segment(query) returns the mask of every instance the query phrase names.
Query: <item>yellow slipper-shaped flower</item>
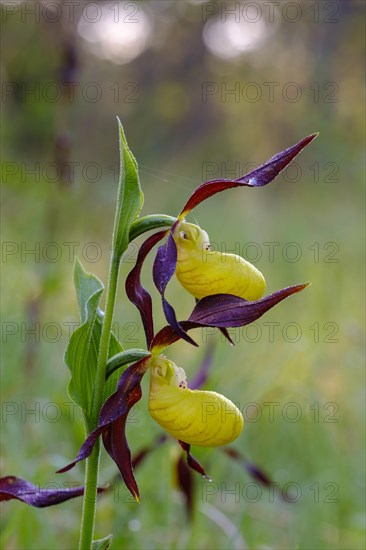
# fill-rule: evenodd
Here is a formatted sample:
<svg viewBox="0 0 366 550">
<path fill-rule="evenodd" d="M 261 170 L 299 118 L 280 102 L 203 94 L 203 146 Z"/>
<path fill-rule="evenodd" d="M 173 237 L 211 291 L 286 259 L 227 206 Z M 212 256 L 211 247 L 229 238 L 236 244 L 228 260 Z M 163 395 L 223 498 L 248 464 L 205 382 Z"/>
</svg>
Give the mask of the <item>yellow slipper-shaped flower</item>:
<svg viewBox="0 0 366 550">
<path fill-rule="evenodd" d="M 215 294 L 232 294 L 250 301 L 260 299 L 264 294 L 266 285 L 265 280 L 261 272 L 240 256 L 233 254 L 210 251 L 210 242 L 207 233 L 198 226 L 187 222 L 181 222 L 177 227 L 174 233 L 174 238 L 178 251 L 176 271 L 177 278 L 185 289 L 198 299 Z"/>
<path fill-rule="evenodd" d="M 241 412 L 231 401 L 216 392 L 195 390 L 188 389 L 186 375 L 183 369 L 178 367 L 171 361 L 162 356 L 151 358 L 151 372 L 149 402 L 149 412 L 153 419 L 165 430 L 175 438 L 189 444 L 198 446 L 211 447 L 226 445 L 236 439 L 243 429 L 244 422 Z"/>
</svg>

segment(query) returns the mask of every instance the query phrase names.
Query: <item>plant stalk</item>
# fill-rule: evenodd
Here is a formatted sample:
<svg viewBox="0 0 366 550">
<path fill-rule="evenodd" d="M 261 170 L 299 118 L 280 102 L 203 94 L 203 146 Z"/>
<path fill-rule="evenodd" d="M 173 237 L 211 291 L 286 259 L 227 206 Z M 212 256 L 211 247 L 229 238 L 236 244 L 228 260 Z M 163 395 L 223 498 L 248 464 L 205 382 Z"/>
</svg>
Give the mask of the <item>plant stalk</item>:
<svg viewBox="0 0 366 550">
<path fill-rule="evenodd" d="M 108 358 L 110 336 L 113 318 L 118 278 L 120 262 L 120 258 L 113 251 L 110 264 L 105 312 L 102 328 L 99 350 L 91 415 L 91 420 L 86 425 L 88 434 L 97 427 L 99 414 L 101 408 L 104 400 L 104 393 L 106 373 L 106 366 Z M 94 450 L 86 462 L 85 481 L 85 491 L 83 505 L 79 545 L 79 550 L 91 550 L 93 538 L 96 511 L 97 491 L 99 473 L 100 441 L 95 444 Z"/>
<path fill-rule="evenodd" d="M 84 495 L 79 544 L 79 550 L 90 550 L 92 547 L 96 511 L 97 491 L 99 468 L 100 446 L 100 441 L 98 440 L 95 445 L 91 455 L 86 459 L 85 482 L 85 491 Z"/>
</svg>

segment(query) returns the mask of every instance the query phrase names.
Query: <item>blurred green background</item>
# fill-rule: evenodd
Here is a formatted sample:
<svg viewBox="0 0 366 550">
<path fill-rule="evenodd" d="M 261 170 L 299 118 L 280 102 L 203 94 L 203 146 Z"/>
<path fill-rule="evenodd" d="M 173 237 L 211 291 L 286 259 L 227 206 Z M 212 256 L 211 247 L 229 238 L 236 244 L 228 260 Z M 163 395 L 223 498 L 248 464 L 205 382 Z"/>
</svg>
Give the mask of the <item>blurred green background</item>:
<svg viewBox="0 0 366 550">
<path fill-rule="evenodd" d="M 195 508 L 192 522 L 188 521 L 183 497 L 176 484 L 175 466 L 179 452 L 173 440 L 160 447 L 135 471 L 143 502 L 132 504 L 122 484 L 101 499 L 98 508 L 97 537 L 114 532 L 113 548 L 205 548 L 352 549 L 364 548 L 364 438 L 363 303 L 364 200 L 363 184 L 364 107 L 363 98 L 364 3 L 352 1 L 310 2 L 195 2 L 1 2 L 2 30 L 2 274 L 2 475 L 13 474 L 44 485 L 83 481 L 83 465 L 60 477 L 53 473 L 75 455 L 84 437 L 81 417 L 71 405 L 66 391 L 69 375 L 62 358 L 70 332 L 78 319 L 72 272 L 75 253 L 87 268 L 106 281 L 118 169 L 117 114 L 121 119 L 139 166 L 145 201 L 143 212 L 175 215 L 201 180 L 238 176 L 314 131 L 321 133 L 288 170 L 267 188 L 235 190 L 215 196 L 196 209 L 189 219 L 205 228 L 218 248 L 243 254 L 266 275 L 268 293 L 297 282 L 313 281 L 311 287 L 276 307 L 252 327 L 233 331 L 234 349 L 221 341 L 219 334 L 195 334 L 198 340 L 216 345 L 208 389 L 219 391 L 241 406 L 247 425 L 234 445 L 281 486 L 295 492 L 297 502 L 291 504 L 254 483 L 241 466 L 217 450 L 193 449 L 214 481 L 211 485 L 195 475 Z M 76 548 L 82 502 L 78 500 L 40 511 L 15 501 L 2 505 L 2 547 L 7 549 Z M 145 347 L 138 315 L 124 295 L 123 280 L 133 264 L 139 241 L 129 252 L 122 270 L 116 316 L 118 335 L 125 347 Z M 129 445 L 135 454 L 161 432 L 146 412 L 147 379 L 142 399 L 128 426 Z M 205 352 L 177 342 L 168 354 L 192 378 Z M 167 293 L 183 319 L 194 304 L 174 279 Z M 115 463 L 103 456 L 101 482 L 109 482 L 116 473 Z M 159 300 L 154 292 L 156 328 L 164 325 Z M 149 261 L 143 281 L 154 293 Z"/>
</svg>

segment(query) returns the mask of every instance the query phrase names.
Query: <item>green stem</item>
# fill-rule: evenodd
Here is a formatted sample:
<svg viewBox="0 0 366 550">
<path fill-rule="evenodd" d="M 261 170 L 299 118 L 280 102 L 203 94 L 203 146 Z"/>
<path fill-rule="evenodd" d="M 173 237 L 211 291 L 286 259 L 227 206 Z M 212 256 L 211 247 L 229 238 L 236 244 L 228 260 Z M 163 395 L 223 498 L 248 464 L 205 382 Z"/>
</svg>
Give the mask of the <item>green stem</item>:
<svg viewBox="0 0 366 550">
<path fill-rule="evenodd" d="M 87 422 L 87 429 L 88 433 L 97 426 L 99 413 L 103 403 L 107 361 L 109 349 L 110 335 L 112 325 L 119 270 L 120 262 L 120 258 L 113 253 L 111 257 L 105 310 L 105 314 L 103 322 L 99 350 L 92 407 L 91 418 L 90 422 Z M 85 476 L 85 488 L 79 546 L 79 550 L 90 550 L 92 546 L 95 520 L 99 469 L 100 443 L 98 441 L 94 448 L 93 452 L 87 460 Z"/>
<path fill-rule="evenodd" d="M 96 510 L 98 477 L 99 469 L 100 443 L 98 439 L 95 445 L 92 453 L 86 462 L 85 479 L 85 491 L 84 495 L 79 546 L 79 550 L 90 550 L 92 546 L 94 531 L 94 527 Z"/>
<path fill-rule="evenodd" d="M 107 289 L 107 295 L 105 309 L 105 314 L 102 327 L 95 382 L 92 409 L 92 419 L 95 427 L 97 423 L 100 410 L 104 401 L 104 392 L 106 372 L 106 366 L 108 358 L 110 336 L 112 325 L 116 295 L 120 261 L 120 257 L 117 257 L 113 252 L 111 259 L 108 284 Z"/>
</svg>

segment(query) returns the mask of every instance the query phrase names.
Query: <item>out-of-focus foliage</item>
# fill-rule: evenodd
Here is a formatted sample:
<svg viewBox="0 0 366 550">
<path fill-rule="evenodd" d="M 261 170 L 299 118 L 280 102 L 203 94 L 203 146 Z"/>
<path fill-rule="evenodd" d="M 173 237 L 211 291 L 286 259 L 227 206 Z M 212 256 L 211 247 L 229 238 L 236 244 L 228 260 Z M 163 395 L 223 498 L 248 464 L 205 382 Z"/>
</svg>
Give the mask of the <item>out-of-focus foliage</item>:
<svg viewBox="0 0 366 550">
<path fill-rule="evenodd" d="M 298 495 L 296 504 L 286 503 L 245 476 L 241 468 L 216 451 L 193 450 L 214 483 L 196 478 L 195 511 L 192 524 L 187 525 L 182 497 L 172 476 L 179 451 L 173 442 L 162 446 L 147 458 L 136 473 L 142 496 L 141 505 L 134 504 L 121 484 L 103 498 L 98 511 L 97 536 L 114 532 L 113 548 L 283 548 L 363 548 L 363 502 L 364 493 L 362 423 L 364 415 L 363 390 L 363 234 L 362 147 L 364 132 L 363 81 L 363 2 L 352 1 L 298 2 L 172 2 L 168 1 L 80 3 L 72 10 L 54 2 L 2 2 L 2 197 L 3 201 L 2 250 L 2 472 L 45 484 L 82 480 L 82 468 L 58 478 L 52 473 L 73 457 L 83 438 L 82 421 L 65 391 L 70 376 L 62 358 L 69 335 L 79 321 L 72 277 L 74 256 L 105 282 L 118 174 L 118 135 L 115 115 L 119 115 L 139 165 L 145 201 L 143 212 L 176 215 L 193 189 L 203 180 L 240 175 L 311 132 L 320 131 L 320 137 L 268 189 L 238 189 L 212 198 L 189 217 L 207 231 L 218 250 L 243 254 L 265 274 L 269 293 L 290 283 L 313 281 L 305 293 L 287 301 L 252 327 L 232 331 L 235 349 L 208 330 L 194 335 L 198 342 L 218 340 L 212 373 L 205 387 L 222 391 L 241 408 L 247 424 L 236 446 L 280 483 Z M 3 511 L 2 546 L 6 548 L 72 548 L 77 539 L 81 502 L 77 500 L 53 509 L 35 510 L 11 501 Z M 137 313 L 125 298 L 121 284 L 116 314 L 116 333 L 126 348 L 144 347 L 144 339 Z M 145 398 L 130 419 L 128 439 L 135 452 L 152 442 L 160 431 L 149 417 Z M 168 354 L 192 376 L 201 359 L 188 344 L 180 342 Z M 174 280 L 167 293 L 184 319 L 194 304 Z M 116 471 L 111 461 L 103 460 L 102 483 L 112 479 Z M 130 271 L 138 249 L 131 246 L 123 273 Z M 154 295 L 158 329 L 164 324 L 158 297 Z"/>
</svg>

